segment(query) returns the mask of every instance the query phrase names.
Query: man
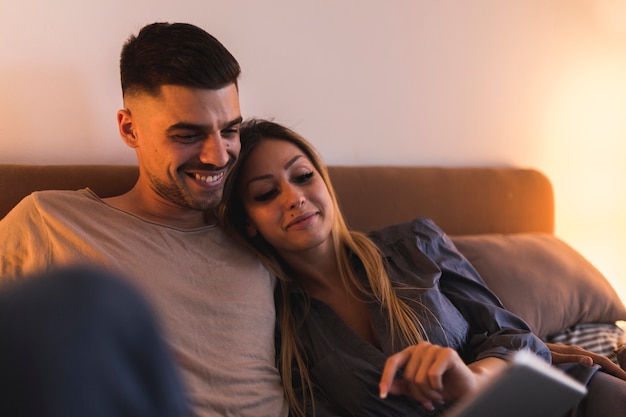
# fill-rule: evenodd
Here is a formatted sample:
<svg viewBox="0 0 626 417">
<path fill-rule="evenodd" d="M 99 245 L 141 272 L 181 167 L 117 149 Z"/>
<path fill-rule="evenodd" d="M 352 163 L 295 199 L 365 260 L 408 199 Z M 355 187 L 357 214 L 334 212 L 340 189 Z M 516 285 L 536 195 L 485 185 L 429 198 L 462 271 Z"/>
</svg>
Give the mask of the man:
<svg viewBox="0 0 626 417">
<path fill-rule="evenodd" d="M 223 184 L 239 152 L 239 126 L 242 119 L 239 106 L 237 79 L 240 73 L 239 64 L 220 42 L 200 28 L 187 24 L 154 23 L 145 27 L 135 36 L 131 36 L 122 49 L 120 64 L 124 108 L 116 114 L 121 138 L 136 151 L 140 178 L 127 194 L 101 200 L 89 190 L 37 192 L 26 198 L 0 222 L 0 275 L 5 279 L 68 267 L 95 266 L 124 277 L 144 295 L 156 313 L 169 347 L 182 370 L 183 382 L 195 415 L 279 416 L 287 413 L 279 377 L 274 364 L 274 341 L 273 278 L 252 255 L 233 242 L 218 227 L 213 209 L 221 202 Z M 70 275 L 82 275 L 74 270 Z"/>
</svg>

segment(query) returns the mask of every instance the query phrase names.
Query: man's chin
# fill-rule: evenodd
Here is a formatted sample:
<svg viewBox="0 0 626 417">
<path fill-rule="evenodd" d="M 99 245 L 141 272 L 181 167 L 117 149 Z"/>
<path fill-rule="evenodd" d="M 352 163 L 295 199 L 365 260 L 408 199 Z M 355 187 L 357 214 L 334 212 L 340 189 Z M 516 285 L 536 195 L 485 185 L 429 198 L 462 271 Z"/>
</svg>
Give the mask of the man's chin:
<svg viewBox="0 0 626 417">
<path fill-rule="evenodd" d="M 192 201 L 191 208 L 201 211 L 206 211 L 211 210 L 217 207 L 221 203 L 222 199 L 222 192 L 220 191 L 219 193 L 215 193 L 208 197 L 201 199 L 196 199 Z"/>
</svg>

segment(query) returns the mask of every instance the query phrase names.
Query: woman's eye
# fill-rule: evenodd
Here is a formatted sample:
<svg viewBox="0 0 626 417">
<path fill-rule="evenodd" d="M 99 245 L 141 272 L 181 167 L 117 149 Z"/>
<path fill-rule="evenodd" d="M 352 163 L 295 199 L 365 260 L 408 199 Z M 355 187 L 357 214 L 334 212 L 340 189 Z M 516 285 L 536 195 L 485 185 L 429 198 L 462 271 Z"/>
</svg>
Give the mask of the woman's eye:
<svg viewBox="0 0 626 417">
<path fill-rule="evenodd" d="M 267 192 L 260 194 L 254 196 L 253 199 L 258 202 L 263 202 L 271 200 L 276 194 L 277 190 L 274 189 Z"/>
<path fill-rule="evenodd" d="M 314 175 L 314 173 L 313 171 L 303 174 L 296 177 L 296 183 L 301 184 L 308 182 Z"/>
</svg>

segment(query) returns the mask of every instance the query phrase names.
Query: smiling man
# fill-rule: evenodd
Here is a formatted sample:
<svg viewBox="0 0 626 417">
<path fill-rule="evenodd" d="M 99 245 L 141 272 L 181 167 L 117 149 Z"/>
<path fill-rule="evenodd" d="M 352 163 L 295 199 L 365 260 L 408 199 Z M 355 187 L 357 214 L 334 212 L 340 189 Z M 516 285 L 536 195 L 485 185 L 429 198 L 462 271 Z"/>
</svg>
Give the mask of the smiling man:
<svg viewBox="0 0 626 417">
<path fill-rule="evenodd" d="M 67 267 L 90 266 L 122 277 L 142 294 L 153 308 L 168 347 L 180 368 L 185 396 L 194 415 L 285 416 L 287 412 L 274 355 L 274 279 L 258 260 L 223 233 L 212 210 L 221 202 L 225 180 L 240 152 L 239 131 L 241 120 L 237 82 L 240 72 L 239 63 L 217 39 L 198 27 L 187 24 L 154 23 L 143 28 L 123 46 L 120 63 L 124 108 L 116 114 L 121 138 L 136 152 L 140 177 L 132 189 L 123 195 L 102 199 L 90 190 L 36 192 L 26 198 L 0 222 L 0 273 L 3 281 Z M 139 369 L 146 374 L 145 381 L 152 381 L 150 365 L 131 367 L 124 364 L 124 347 L 109 338 L 111 350 L 121 352 L 122 361 L 109 363 L 109 358 L 93 352 L 92 369 L 77 369 L 71 355 L 49 356 L 47 332 L 17 326 L 10 340 L 16 347 L 27 338 L 25 333 L 43 335 L 32 344 L 33 355 L 56 363 L 54 369 L 66 369 L 74 377 L 101 372 L 105 376 L 88 387 L 74 381 L 72 386 L 110 402 L 127 401 L 125 395 L 132 390 L 120 375 Z M 64 322 L 51 306 L 45 314 L 28 296 L 29 291 L 15 292 L 25 298 L 16 304 L 20 312 L 2 311 L 8 322 L 19 322 L 24 315 L 39 314 L 41 328 L 76 329 L 75 339 L 87 344 L 74 344 L 69 336 L 59 351 L 90 355 L 86 329 L 108 331 L 117 325 L 110 314 L 97 311 L 87 315 L 84 309 L 112 307 L 121 317 L 131 307 L 102 289 L 90 292 L 109 297 L 109 302 L 80 303 L 81 289 L 74 298 L 61 297 L 60 305 L 76 303 L 75 315 Z M 63 404 L 82 404 L 80 391 L 56 389 L 71 381 L 57 374 L 58 387 L 42 387 L 42 395 L 63 392 L 51 402 L 64 416 Z M 74 289 L 91 274 L 73 271 L 73 280 L 59 278 L 56 287 L 69 286 Z M 120 415 L 151 415 L 127 412 L 138 404 L 153 402 L 148 392 Z M 31 380 L 42 381 L 43 367 L 37 367 Z M 155 344 L 145 341 L 146 359 Z M 79 415 L 104 415 L 85 408 Z M 43 408 L 49 416 L 52 405 L 41 400 Z M 87 321 L 85 326 L 75 326 L 77 316 Z M 110 395 L 99 395 L 99 390 L 114 392 Z M 20 361 L 12 365 L 19 374 Z"/>
<path fill-rule="evenodd" d="M 175 85 L 162 85 L 158 96 L 142 91 L 125 94 L 125 109 L 118 111 L 118 122 L 121 135 L 126 144 L 135 149 L 140 167 L 140 176 L 135 186 L 129 193 L 105 201 L 116 207 L 123 208 L 145 217 L 174 226 L 186 228 L 201 226 L 207 221 L 203 211 L 212 209 L 220 203 L 225 179 L 237 157 L 240 148 L 238 131 L 241 120 L 237 87 L 232 83 L 217 89 L 192 88 Z"/>
</svg>

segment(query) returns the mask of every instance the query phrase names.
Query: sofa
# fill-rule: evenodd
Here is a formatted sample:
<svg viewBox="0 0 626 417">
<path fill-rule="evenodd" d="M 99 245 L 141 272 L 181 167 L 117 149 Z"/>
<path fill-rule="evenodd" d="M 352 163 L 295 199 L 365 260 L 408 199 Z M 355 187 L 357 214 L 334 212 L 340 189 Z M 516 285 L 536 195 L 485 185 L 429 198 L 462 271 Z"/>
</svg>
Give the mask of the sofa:
<svg viewBox="0 0 626 417">
<path fill-rule="evenodd" d="M 505 307 L 524 319 L 535 333 L 546 341 L 580 345 L 619 362 L 617 352 L 624 350 L 624 332 L 616 323 L 626 320 L 626 308 L 608 281 L 590 262 L 554 234 L 555 209 L 551 181 L 542 173 L 534 169 L 507 167 L 354 166 L 329 166 L 329 173 L 349 227 L 365 232 L 418 217 L 430 217 L 448 234 L 456 246 L 474 266 Z M 90 188 L 101 197 L 117 195 L 130 189 L 138 176 L 138 167 L 130 165 L 34 165 L 0 164 L 0 219 L 25 196 L 36 190 Z"/>
</svg>

